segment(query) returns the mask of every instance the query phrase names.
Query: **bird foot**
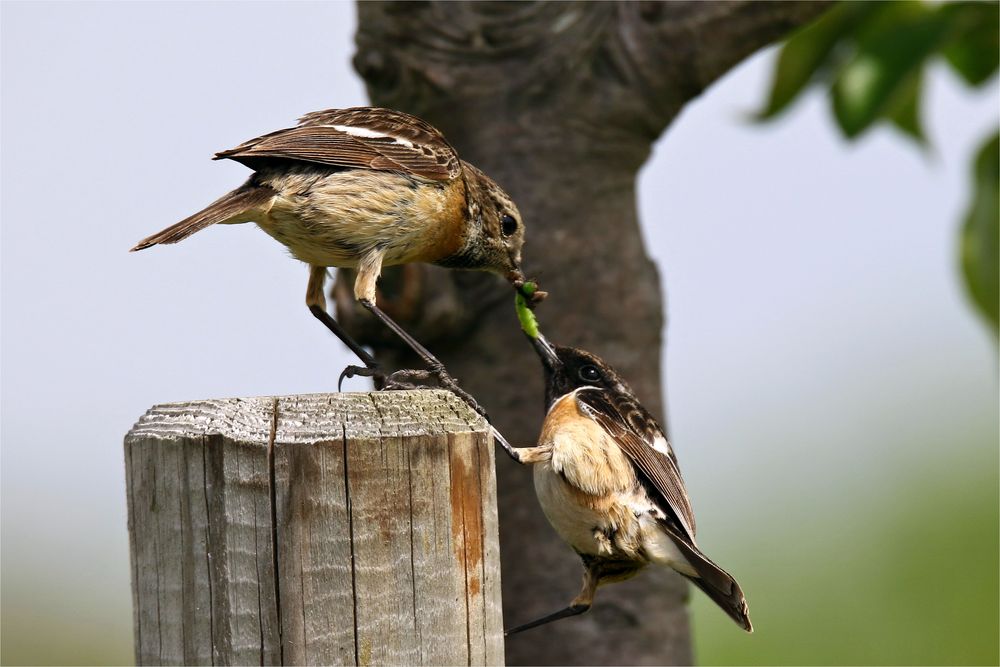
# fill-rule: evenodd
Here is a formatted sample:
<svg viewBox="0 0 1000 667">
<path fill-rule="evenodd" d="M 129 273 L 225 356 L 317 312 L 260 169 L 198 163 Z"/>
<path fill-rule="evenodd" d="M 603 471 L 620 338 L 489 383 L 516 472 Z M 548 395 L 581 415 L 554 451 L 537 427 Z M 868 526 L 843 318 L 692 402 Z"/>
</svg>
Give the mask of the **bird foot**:
<svg viewBox="0 0 1000 667">
<path fill-rule="evenodd" d="M 426 388 L 422 385 L 416 384 L 412 381 L 426 381 L 435 379 L 440 387 L 453 393 L 489 422 L 489 417 L 484 408 L 477 402 L 473 396 L 464 390 L 442 365 L 435 365 L 426 370 L 408 369 L 399 370 L 387 375 L 378 366 L 370 366 L 366 367 L 350 365 L 343 370 L 338 381 L 338 391 L 341 391 L 342 382 L 345 378 L 360 377 L 372 377 L 376 390 L 412 390 Z"/>
<path fill-rule="evenodd" d="M 348 365 L 341 373 L 338 380 L 338 392 L 342 391 L 342 383 L 345 378 L 362 377 L 371 377 L 377 390 L 385 389 L 388 378 L 382 370 L 377 366 L 363 366 Z"/>
<path fill-rule="evenodd" d="M 417 384 L 411 381 L 426 381 L 435 377 L 430 371 L 413 369 L 402 369 L 389 374 L 385 379 L 385 383 L 384 390 L 412 390 L 426 388 L 421 385 Z"/>
<path fill-rule="evenodd" d="M 488 415 L 482 407 L 470 394 L 460 387 L 458 383 L 447 371 L 442 365 L 435 365 L 426 370 L 406 369 L 396 371 L 383 378 L 383 390 L 401 390 L 426 388 L 425 386 L 416 384 L 412 381 L 423 382 L 436 379 L 438 386 L 453 393 L 466 403 L 475 411 L 488 420 Z"/>
</svg>

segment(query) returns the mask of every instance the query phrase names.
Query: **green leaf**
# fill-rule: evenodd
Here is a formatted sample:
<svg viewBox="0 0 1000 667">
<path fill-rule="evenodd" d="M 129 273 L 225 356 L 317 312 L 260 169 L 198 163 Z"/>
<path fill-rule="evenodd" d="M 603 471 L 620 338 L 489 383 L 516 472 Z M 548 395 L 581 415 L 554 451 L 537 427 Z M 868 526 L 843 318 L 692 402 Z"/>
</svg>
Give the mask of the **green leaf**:
<svg viewBox="0 0 1000 667">
<path fill-rule="evenodd" d="M 923 146 L 927 144 L 920 116 L 920 102 L 923 85 L 923 70 L 918 70 L 901 85 L 886 114 L 891 121 L 897 128 Z"/>
<path fill-rule="evenodd" d="M 1000 328 L 1000 273 L 998 269 L 998 246 L 1000 242 L 1000 181 L 1000 133 L 995 133 L 978 151 L 973 168 L 974 188 L 973 199 L 961 231 L 961 257 L 962 269 L 970 296 L 977 307 L 985 314 L 996 336 Z"/>
<path fill-rule="evenodd" d="M 927 59 L 936 52 L 952 28 L 951 14 L 942 11 L 937 7 L 916 2 L 895 2 L 883 4 L 883 9 L 858 29 L 858 51 L 841 69 L 832 87 L 832 98 L 835 117 L 844 134 L 851 139 L 858 136 L 880 118 L 891 114 L 892 110 L 905 108 L 907 95 L 912 94 L 913 78 L 918 76 Z"/>
<path fill-rule="evenodd" d="M 978 86 L 988 81 L 1000 66 L 1000 2 L 956 2 L 945 6 L 942 11 L 952 14 L 954 27 L 948 43 L 942 50 L 947 61 L 958 74 L 970 85 Z"/>
<path fill-rule="evenodd" d="M 807 86 L 813 79 L 834 57 L 836 51 L 862 21 L 878 9 L 877 3 L 859 2 L 843 2 L 834 7 L 820 18 L 801 29 L 789 38 L 779 53 L 766 106 L 753 115 L 756 120 L 761 121 L 773 118 L 782 112 Z"/>
</svg>

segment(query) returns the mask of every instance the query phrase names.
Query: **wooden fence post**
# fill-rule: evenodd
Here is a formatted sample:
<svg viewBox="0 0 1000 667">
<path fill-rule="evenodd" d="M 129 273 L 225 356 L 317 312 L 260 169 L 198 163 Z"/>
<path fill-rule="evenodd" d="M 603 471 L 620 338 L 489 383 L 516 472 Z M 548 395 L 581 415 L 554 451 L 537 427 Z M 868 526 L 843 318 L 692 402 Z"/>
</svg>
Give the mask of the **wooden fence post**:
<svg viewBox="0 0 1000 667">
<path fill-rule="evenodd" d="M 155 406 L 124 437 L 132 575 L 136 661 L 140 664 L 298 664 L 491 665 L 504 663 L 493 442 L 485 423 L 452 394 L 438 390 L 212 400 Z"/>
</svg>

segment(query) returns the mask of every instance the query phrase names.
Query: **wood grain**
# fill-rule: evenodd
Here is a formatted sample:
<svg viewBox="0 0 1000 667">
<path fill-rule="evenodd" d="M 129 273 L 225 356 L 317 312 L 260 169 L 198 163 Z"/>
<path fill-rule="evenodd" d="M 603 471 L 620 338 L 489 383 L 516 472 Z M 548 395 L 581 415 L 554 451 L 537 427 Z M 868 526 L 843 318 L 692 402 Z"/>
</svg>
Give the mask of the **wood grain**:
<svg viewBox="0 0 1000 667">
<path fill-rule="evenodd" d="M 136 661 L 140 664 L 503 664 L 503 646 L 493 444 L 485 423 L 449 392 L 419 391 L 212 400 L 156 406 L 146 413 L 124 439 L 133 586 Z"/>
</svg>

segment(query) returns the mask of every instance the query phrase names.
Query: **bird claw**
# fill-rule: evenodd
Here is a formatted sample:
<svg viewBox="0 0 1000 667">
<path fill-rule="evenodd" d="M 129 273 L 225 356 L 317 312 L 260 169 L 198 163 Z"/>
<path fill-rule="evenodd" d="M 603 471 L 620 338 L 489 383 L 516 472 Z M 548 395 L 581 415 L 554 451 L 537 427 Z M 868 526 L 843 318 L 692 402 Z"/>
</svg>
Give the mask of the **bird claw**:
<svg viewBox="0 0 1000 667">
<path fill-rule="evenodd" d="M 373 379 L 376 390 L 380 390 L 384 388 L 387 381 L 387 377 L 379 367 L 361 366 L 349 365 L 343 370 L 338 379 L 338 392 L 342 391 L 342 383 L 345 378 L 362 377 L 369 377 Z"/>
<path fill-rule="evenodd" d="M 383 383 L 382 390 L 405 390 L 424 389 L 428 387 L 412 383 L 412 381 L 425 382 L 432 379 L 436 380 L 439 387 L 453 393 L 480 415 L 489 420 L 487 413 L 482 407 L 469 393 L 462 389 L 458 383 L 447 371 L 443 365 L 435 365 L 426 370 L 408 369 L 399 370 L 383 377 Z"/>
</svg>

